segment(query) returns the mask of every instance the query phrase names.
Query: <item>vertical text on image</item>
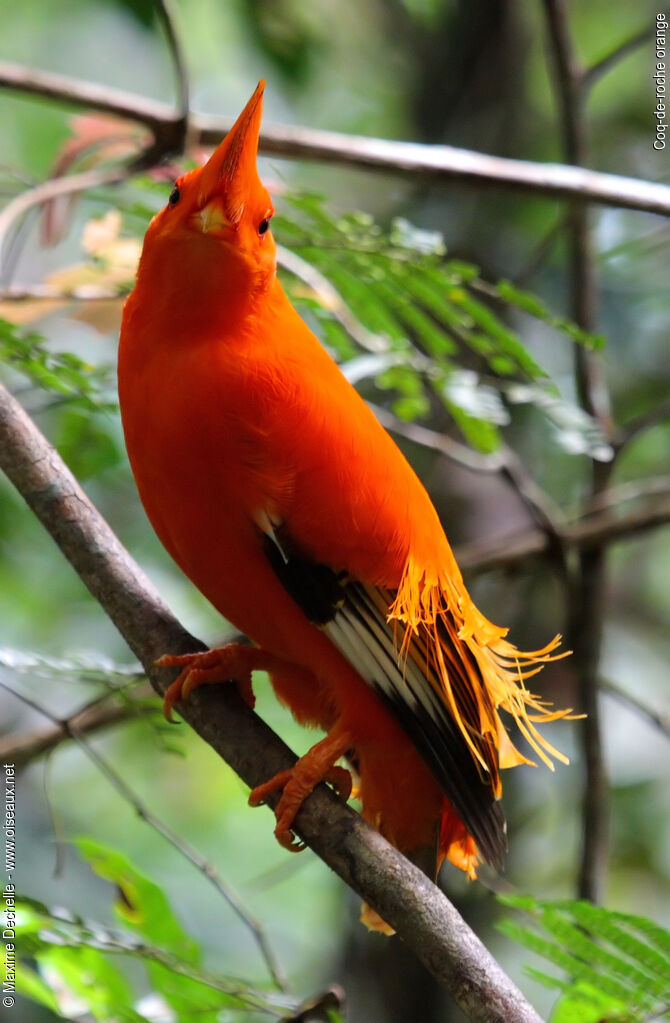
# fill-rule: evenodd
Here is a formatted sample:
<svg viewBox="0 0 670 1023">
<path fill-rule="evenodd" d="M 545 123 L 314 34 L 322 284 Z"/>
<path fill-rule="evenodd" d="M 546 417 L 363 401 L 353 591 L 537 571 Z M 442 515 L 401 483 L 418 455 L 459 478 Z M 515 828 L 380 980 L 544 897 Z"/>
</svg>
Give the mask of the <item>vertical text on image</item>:
<svg viewBox="0 0 670 1023">
<path fill-rule="evenodd" d="M 653 149 L 658 150 L 664 150 L 666 145 L 666 134 L 668 127 L 666 116 L 666 57 L 667 53 L 666 42 L 666 35 L 669 26 L 665 13 L 657 13 L 656 18 L 655 53 L 656 58 L 653 78 L 655 83 L 655 97 L 656 101 L 654 113 L 657 123 Z"/>
<path fill-rule="evenodd" d="M 5 876 L 3 888 L 4 916 L 2 935 L 4 946 L 2 994 L 2 1005 L 8 1009 L 14 1005 L 16 954 L 15 937 L 16 915 L 16 886 L 14 882 L 15 862 L 16 816 L 15 789 L 15 764 L 4 764 L 5 778 L 5 809 L 3 826 L 5 834 Z"/>
</svg>

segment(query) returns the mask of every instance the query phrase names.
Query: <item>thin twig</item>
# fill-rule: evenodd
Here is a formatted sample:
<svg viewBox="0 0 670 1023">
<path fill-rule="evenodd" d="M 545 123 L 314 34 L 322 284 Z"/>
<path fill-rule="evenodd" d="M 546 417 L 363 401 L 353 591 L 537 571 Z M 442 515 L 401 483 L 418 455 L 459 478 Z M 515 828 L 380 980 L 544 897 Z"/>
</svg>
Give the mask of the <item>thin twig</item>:
<svg viewBox="0 0 670 1023">
<path fill-rule="evenodd" d="M 611 486 L 604 490 L 600 491 L 584 504 L 582 508 L 582 516 L 608 508 L 619 507 L 626 503 L 642 500 L 651 497 L 664 496 L 670 494 L 670 475 L 660 475 L 634 480 Z"/>
<path fill-rule="evenodd" d="M 3 266 L 3 254 L 7 241 L 8 234 L 17 221 L 32 209 L 61 196 L 70 195 L 100 186 L 118 183 L 128 177 L 132 171 L 129 165 L 119 167 L 88 170 L 80 173 L 51 179 L 23 192 L 10 201 L 0 212 L 0 272 Z"/>
<path fill-rule="evenodd" d="M 132 808 L 139 818 L 156 831 L 181 855 L 197 868 L 208 880 L 249 930 L 257 944 L 272 979 L 279 990 L 286 991 L 286 981 L 260 922 L 247 911 L 238 893 L 223 880 L 208 861 L 147 808 L 119 774 L 114 769 L 89 743 L 73 722 L 77 716 L 62 719 L 53 714 L 35 700 L 1 681 L 0 687 L 51 721 L 53 726 L 67 732 L 108 781 Z"/>
<path fill-rule="evenodd" d="M 63 720 L 59 720 L 51 727 L 19 736 L 6 735 L 0 738 L 0 759 L 14 764 L 17 770 L 23 768 L 36 759 L 54 750 L 63 743 L 71 739 L 73 730 L 80 734 L 92 734 L 109 727 L 126 722 L 134 717 L 156 713 L 156 707 L 120 704 L 101 705 L 99 699 L 77 710 Z"/>
<path fill-rule="evenodd" d="M 43 765 L 42 779 L 44 799 L 54 838 L 55 856 L 52 877 L 57 880 L 63 873 L 66 855 L 65 833 L 61 816 L 56 809 L 51 798 L 50 775 L 53 760 L 48 754 Z"/>
<path fill-rule="evenodd" d="M 549 255 L 565 229 L 566 214 L 562 214 L 558 217 L 541 238 L 523 264 L 513 275 L 513 281 L 520 287 L 526 284 L 535 274 Z"/>
<path fill-rule="evenodd" d="M 510 447 L 503 447 L 504 460 L 501 473 L 513 487 L 536 522 L 555 543 L 558 548 L 562 549 L 565 518 L 561 509 L 539 485 L 529 472 L 517 454 Z"/>
<path fill-rule="evenodd" d="M 670 400 L 666 400 L 636 417 L 620 429 L 618 437 L 615 441 L 615 449 L 619 452 L 642 433 L 670 419 Z"/>
<path fill-rule="evenodd" d="M 587 715 L 580 729 L 585 768 L 582 821 L 583 832 L 578 885 L 579 896 L 597 903 L 601 900 L 607 868 L 608 844 L 609 788 L 604 761 L 598 690 L 598 668 L 601 650 L 606 582 L 606 549 L 603 545 L 581 550 L 572 581 L 570 603 L 569 643 L 574 653 L 573 660 L 579 683 L 582 710 Z M 584 71 L 580 65 L 572 42 L 565 0 L 544 0 L 545 10 L 561 115 L 561 124 L 565 157 L 572 165 L 583 166 L 588 163 L 588 128 L 585 110 L 586 93 Z M 571 317 L 582 329 L 593 332 L 596 321 L 597 285 L 589 209 L 583 202 L 571 206 L 568 222 L 570 261 Z M 614 435 L 608 389 L 602 364 L 597 354 L 577 342 L 574 346 L 577 389 L 582 407 L 595 418 L 607 439 Z M 592 461 L 592 494 L 604 489 L 611 471 L 611 463 Z"/>
<path fill-rule="evenodd" d="M 564 544 L 575 548 L 584 555 L 606 547 L 616 542 L 635 537 L 652 529 L 670 524 L 670 499 L 661 499 L 624 514 L 615 514 L 611 508 L 597 514 L 589 514 L 585 517 L 563 527 L 560 531 L 561 540 Z M 551 549 L 550 539 L 544 531 L 538 529 L 514 536 L 485 543 L 477 542 L 459 547 L 456 551 L 457 558 L 461 567 L 474 574 L 497 569 L 514 567 L 531 557 L 542 555 Z"/>
<path fill-rule="evenodd" d="M 599 681 L 600 689 L 634 710 L 670 738 L 670 713 L 660 713 L 650 707 L 636 696 L 618 686 L 610 680 L 601 677 Z"/>
<path fill-rule="evenodd" d="M 443 145 L 429 145 L 357 136 L 291 126 L 266 124 L 261 133 L 260 146 L 261 153 L 289 158 L 313 160 L 429 179 L 436 182 L 457 180 L 465 184 L 528 192 L 541 196 L 572 198 L 670 216 L 670 186 L 588 170 L 580 167 L 509 159 Z M 0 85 L 70 104 L 115 114 L 145 124 L 160 141 L 164 150 L 178 152 L 180 120 L 169 105 L 64 76 L 0 62 Z M 192 114 L 189 125 L 189 138 L 195 146 L 216 145 L 231 126 L 234 119 Z"/>
<path fill-rule="evenodd" d="M 0 291 L 0 303 L 7 302 L 25 303 L 38 301 L 42 302 L 107 302 L 115 300 L 123 300 L 131 289 L 94 284 L 77 285 L 66 289 L 47 284 L 32 284 L 30 285 L 13 285 Z"/>
<path fill-rule="evenodd" d="M 375 416 L 388 431 L 404 438 L 418 445 L 438 452 L 453 461 L 475 472 L 492 473 L 500 472 L 504 464 L 504 456 L 499 453 L 488 455 L 481 454 L 447 435 L 436 431 L 415 422 L 407 422 L 400 419 L 387 409 L 372 403 L 368 403 Z"/>
<path fill-rule="evenodd" d="M 584 87 L 588 89 L 592 88 L 600 78 L 606 74 L 622 60 L 648 41 L 654 37 L 654 27 L 646 27 L 620 43 L 610 52 L 583 72 L 583 79 Z"/>
<path fill-rule="evenodd" d="M 163 25 L 172 59 L 177 83 L 177 98 L 178 118 L 186 125 L 188 117 L 190 104 L 189 97 L 189 80 L 184 52 L 179 35 L 176 30 L 176 10 L 172 0 L 158 0 L 157 9 L 159 17 Z"/>
</svg>

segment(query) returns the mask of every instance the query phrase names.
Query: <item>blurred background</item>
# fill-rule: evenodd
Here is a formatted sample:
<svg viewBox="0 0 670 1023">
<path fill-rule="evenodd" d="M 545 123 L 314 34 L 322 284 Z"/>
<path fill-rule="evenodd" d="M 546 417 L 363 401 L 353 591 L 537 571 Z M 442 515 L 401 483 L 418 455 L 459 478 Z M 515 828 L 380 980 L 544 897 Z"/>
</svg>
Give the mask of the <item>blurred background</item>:
<svg viewBox="0 0 670 1023">
<path fill-rule="evenodd" d="M 193 111 L 236 117 L 260 77 L 267 79 L 265 120 L 357 134 L 451 145 L 533 161 L 565 161 L 544 6 L 530 0 L 180 0 L 176 22 L 188 65 Z M 149 808 L 213 863 L 261 922 L 295 990 L 306 997 L 335 982 L 345 988 L 350 1023 L 462 1019 L 401 944 L 363 931 L 357 901 L 310 851 L 292 858 L 274 842 L 269 811 L 248 809 L 244 786 L 187 727 L 167 729 L 138 718 L 91 740 Z M 610 692 L 601 690 L 604 760 L 611 787 L 610 848 L 604 903 L 670 925 L 668 693 L 670 546 L 667 525 L 612 545 L 608 560 L 600 676 L 659 715 L 658 722 Z M 204 949 L 206 966 L 264 982 L 265 971 L 249 932 L 196 871 L 151 830 L 75 744 L 64 744 L 48 760 L 37 759 L 19 776 L 18 887 L 29 895 L 103 921 L 110 918 L 115 891 L 81 860 L 69 842 L 83 833 L 122 850 L 166 891 L 183 923 Z M 272 157 L 261 161 L 262 176 L 279 192 L 307 187 L 323 194 L 334 213 L 363 209 L 385 226 L 396 216 L 444 237 L 449 256 L 474 262 L 487 280 L 510 279 L 541 297 L 557 316 L 571 315 L 564 203 L 519 192 L 488 190 Z M 597 289 L 597 330 L 608 338 L 602 359 L 617 426 L 648 414 L 649 422 L 618 457 L 610 480 L 623 506 L 670 489 L 668 222 L 651 214 L 594 206 L 592 220 Z M 29 658 L 132 662 L 124 643 L 4 478 L 0 482 L 0 654 L 2 679 L 60 718 L 99 692 L 98 676 Z M 150 0 L 25 0 L 19 5 L 1 1 L 0 59 L 73 76 L 169 102 L 176 94 L 169 51 Z M 116 410 L 89 413 L 43 396 L 10 370 L 2 371 L 187 629 L 213 644 L 228 628 L 174 567 L 149 528 L 130 477 Z M 502 887 L 548 898 L 575 895 L 580 843 L 583 766 L 575 723 L 556 723 L 549 739 L 572 758 L 570 767 L 521 769 L 505 777 L 510 849 Z M 649 34 L 593 82 L 586 104 L 594 168 L 667 183 L 668 153 L 653 151 L 653 41 Z M 528 510 L 503 476 L 470 470 L 410 441 L 399 440 L 436 501 L 451 541 L 457 547 L 514 536 L 533 526 Z M 567 628 L 570 599 L 550 557 L 472 576 L 472 594 L 490 619 L 510 625 L 512 639 L 530 650 Z M 73 132 L 72 109 L 4 88 L 0 108 L 0 185 L 5 199 L 51 174 Z M 43 333 L 51 345 L 102 367 L 115 361 L 121 303 L 29 300 L 0 302 L 0 316 Z M 2 287 L 67 283 L 84 259 L 84 226 L 119 205 L 119 193 L 101 189 L 78 202 L 59 244 L 44 248 L 35 219 L 11 243 Z M 533 477 L 568 516 L 580 508 L 590 485 L 590 459 L 561 449 L 533 410 L 515 410 L 503 434 Z M 541 1012 L 547 1013 L 554 996 L 522 973 L 532 957 L 495 932 L 495 922 L 504 913 L 486 884 L 470 883 L 446 867 L 440 881 L 461 912 Z M 567 9 L 578 58 L 588 67 L 654 24 L 655 8 L 616 0 L 590 0 Z M 511 316 L 526 346 L 568 399 L 576 400 L 573 350 L 567 339 L 536 323 Z M 0 690 L 0 727 L 6 741 L 48 726 L 46 718 Z M 301 754 L 313 738 L 295 725 L 258 678 L 258 712 Z M 570 660 L 547 668 L 538 686 L 558 706 L 578 704 Z M 47 1023 L 52 1013 L 25 1001 L 20 1016 L 28 1023 Z M 137 197 L 128 183 L 120 190 L 127 209 Z M 158 209 L 169 191 L 168 183 L 150 199 Z M 121 237 L 139 233 L 129 215 Z"/>
</svg>

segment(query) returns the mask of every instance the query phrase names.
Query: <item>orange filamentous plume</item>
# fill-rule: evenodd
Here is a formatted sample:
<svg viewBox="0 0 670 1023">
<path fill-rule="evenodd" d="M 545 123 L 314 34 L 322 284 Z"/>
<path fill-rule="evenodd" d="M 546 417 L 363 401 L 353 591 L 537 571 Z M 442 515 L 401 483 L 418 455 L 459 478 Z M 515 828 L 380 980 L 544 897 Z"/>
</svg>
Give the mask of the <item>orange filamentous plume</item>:
<svg viewBox="0 0 670 1023">
<path fill-rule="evenodd" d="M 468 672 L 467 684 L 476 702 L 479 719 L 477 730 L 480 734 L 490 735 L 499 752 L 499 768 L 534 763 L 518 752 L 509 738 L 498 712 L 498 707 L 511 715 L 524 738 L 547 767 L 554 770 L 552 758 L 567 764 L 569 760 L 542 736 L 534 724 L 572 717 L 570 710 L 551 710 L 525 687 L 525 680 L 538 673 L 544 664 L 567 656 L 569 652 L 555 653 L 561 638 L 559 634 L 542 649 L 528 652 L 520 651 L 505 638 L 509 630 L 495 626 L 485 618 L 473 603 L 464 585 L 460 571 L 450 550 L 449 571 L 436 581 L 427 581 L 424 570 L 410 557 L 405 568 L 401 584 L 389 611 L 389 620 L 396 620 L 406 626 L 400 649 L 405 658 L 419 637 L 424 637 L 422 645 L 428 652 L 426 659 L 427 677 L 441 692 L 475 759 L 481 761 L 481 757 L 471 737 L 471 730 L 461 716 L 449 669 L 449 654 L 459 642 L 467 646 L 474 659 L 473 669 Z M 495 793 L 500 796 L 499 781 Z"/>
</svg>

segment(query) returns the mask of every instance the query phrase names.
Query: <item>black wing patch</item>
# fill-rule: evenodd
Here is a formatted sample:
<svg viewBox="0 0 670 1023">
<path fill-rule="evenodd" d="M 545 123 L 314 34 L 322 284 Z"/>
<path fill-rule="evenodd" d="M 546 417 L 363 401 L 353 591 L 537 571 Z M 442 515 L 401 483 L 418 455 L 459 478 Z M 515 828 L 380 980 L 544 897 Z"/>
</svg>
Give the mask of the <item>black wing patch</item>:
<svg viewBox="0 0 670 1023">
<path fill-rule="evenodd" d="M 356 582 L 345 586 L 346 600 L 326 629 L 333 641 L 389 708 L 414 744 L 467 829 L 474 839 L 482 856 L 494 867 L 501 869 L 506 848 L 506 827 L 501 805 L 495 797 L 491 781 L 477 764 L 459 728 L 425 674 L 421 660 L 415 660 L 411 648 L 405 663 L 399 662 L 393 635 L 393 628 L 380 613 L 374 590 Z"/>
<path fill-rule="evenodd" d="M 328 567 L 314 562 L 301 556 L 295 549 L 282 527 L 275 531 L 275 538 L 265 534 L 265 551 L 272 568 L 286 590 L 312 623 L 321 626 L 330 621 L 345 599 L 344 590 L 337 573 Z"/>
<path fill-rule="evenodd" d="M 506 848 L 506 825 L 501 806 L 494 793 L 492 779 L 476 761 L 459 727 L 426 675 L 430 672 L 430 660 L 419 638 L 413 639 L 406 659 L 399 659 L 392 626 L 386 621 L 386 612 L 394 595 L 349 579 L 346 573 L 337 573 L 327 566 L 316 564 L 300 554 L 282 526 L 274 536 L 265 536 L 266 552 L 273 569 L 287 591 L 310 620 L 325 630 L 333 642 L 387 706 L 411 740 L 476 843 L 483 858 L 494 867 L 501 869 Z M 462 658 L 470 656 L 469 651 L 460 645 L 449 659 L 449 669 L 465 683 L 456 687 L 464 704 L 470 691 Z M 483 748 L 484 760 L 494 760 L 496 753 L 488 737 L 477 736 L 478 745 Z M 478 720 L 473 699 L 472 706 L 458 706 L 464 720 Z"/>
</svg>

